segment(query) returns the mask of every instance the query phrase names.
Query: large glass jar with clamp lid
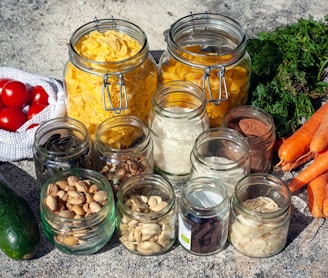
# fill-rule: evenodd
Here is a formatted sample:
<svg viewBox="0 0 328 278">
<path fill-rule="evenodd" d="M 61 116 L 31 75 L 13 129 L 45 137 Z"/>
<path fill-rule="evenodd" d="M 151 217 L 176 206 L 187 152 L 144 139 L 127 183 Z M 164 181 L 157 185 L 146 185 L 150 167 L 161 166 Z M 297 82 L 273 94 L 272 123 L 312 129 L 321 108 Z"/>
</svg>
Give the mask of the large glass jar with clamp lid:
<svg viewBox="0 0 328 278">
<path fill-rule="evenodd" d="M 111 19 L 94 20 L 80 27 L 72 34 L 69 44 L 69 60 L 64 70 L 65 87 L 67 94 L 67 115 L 80 121 L 85 124 L 93 141 L 97 127 L 103 120 L 116 115 L 132 115 L 146 121 L 151 108 L 152 95 L 157 86 L 158 77 L 155 59 L 150 54 L 146 34 L 137 26 L 130 22 L 113 18 Z"/>
<path fill-rule="evenodd" d="M 177 20 L 166 34 L 167 49 L 162 55 L 159 62 L 159 75 L 161 83 L 176 80 L 185 80 L 193 82 L 199 85 L 206 91 L 208 103 L 206 109 L 210 119 L 210 123 L 211 127 L 217 127 L 222 125 L 223 117 L 230 108 L 238 105 L 246 103 L 249 84 L 251 61 L 246 49 L 246 43 L 247 43 L 245 31 L 239 23 L 232 19 L 218 14 L 206 13 L 192 14 Z"/>
</svg>

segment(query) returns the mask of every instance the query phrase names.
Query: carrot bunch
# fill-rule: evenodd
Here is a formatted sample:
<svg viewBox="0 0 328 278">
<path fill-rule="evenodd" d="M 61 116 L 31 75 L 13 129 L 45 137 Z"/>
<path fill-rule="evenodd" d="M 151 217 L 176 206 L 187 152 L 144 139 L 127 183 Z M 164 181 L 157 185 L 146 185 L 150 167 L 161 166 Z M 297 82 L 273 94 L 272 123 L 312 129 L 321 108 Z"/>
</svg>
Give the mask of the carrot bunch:
<svg viewBox="0 0 328 278">
<path fill-rule="evenodd" d="M 290 171 L 312 160 L 312 163 L 302 169 L 288 184 L 290 190 L 293 193 L 307 185 L 308 193 L 308 205 L 312 215 L 315 217 L 328 217 L 328 103 L 325 103 L 296 131 L 279 146 L 278 153 L 280 161 L 276 166 L 285 171 Z"/>
</svg>

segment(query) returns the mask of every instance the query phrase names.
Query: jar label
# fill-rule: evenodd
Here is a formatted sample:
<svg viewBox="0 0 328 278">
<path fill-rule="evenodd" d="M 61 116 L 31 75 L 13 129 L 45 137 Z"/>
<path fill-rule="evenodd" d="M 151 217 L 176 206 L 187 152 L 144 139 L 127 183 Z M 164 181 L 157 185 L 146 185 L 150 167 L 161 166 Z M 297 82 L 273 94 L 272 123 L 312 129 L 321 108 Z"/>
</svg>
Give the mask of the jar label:
<svg viewBox="0 0 328 278">
<path fill-rule="evenodd" d="M 192 226 L 184 221 L 183 220 L 180 214 L 179 214 L 178 218 L 179 224 L 179 236 L 178 234 L 179 241 L 182 246 L 188 250 L 191 250 L 191 230 Z"/>
</svg>

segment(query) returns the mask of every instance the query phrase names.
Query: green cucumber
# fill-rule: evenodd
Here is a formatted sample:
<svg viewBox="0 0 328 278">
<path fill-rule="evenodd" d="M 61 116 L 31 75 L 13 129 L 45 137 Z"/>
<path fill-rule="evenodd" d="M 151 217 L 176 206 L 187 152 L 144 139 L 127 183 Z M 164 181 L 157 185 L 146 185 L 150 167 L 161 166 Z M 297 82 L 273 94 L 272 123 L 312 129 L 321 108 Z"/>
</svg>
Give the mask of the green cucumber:
<svg viewBox="0 0 328 278">
<path fill-rule="evenodd" d="M 10 258 L 16 260 L 26 260 L 32 258 L 37 251 L 40 240 L 40 234 L 34 213 L 27 202 L 22 196 L 18 195 L 5 179 L 0 177 L 0 247 L 4 254 Z"/>
</svg>

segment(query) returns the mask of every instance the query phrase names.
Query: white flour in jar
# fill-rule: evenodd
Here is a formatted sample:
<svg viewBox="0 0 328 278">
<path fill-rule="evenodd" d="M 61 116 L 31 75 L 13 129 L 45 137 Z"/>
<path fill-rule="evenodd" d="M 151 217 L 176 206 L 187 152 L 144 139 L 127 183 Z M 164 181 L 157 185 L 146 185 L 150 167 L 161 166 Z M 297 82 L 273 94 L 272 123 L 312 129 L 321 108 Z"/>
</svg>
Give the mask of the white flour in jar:
<svg viewBox="0 0 328 278">
<path fill-rule="evenodd" d="M 153 143 L 154 143 L 154 158 L 155 166 L 164 172 L 174 175 L 184 175 L 189 174 L 191 169 L 190 156 L 194 143 L 199 134 L 205 130 L 209 129 L 209 123 L 207 118 L 198 116 L 191 119 L 181 118 L 166 118 L 155 115 L 151 126 Z M 166 109 L 168 111 L 174 113 L 180 113 L 183 115 L 184 113 L 192 111 L 192 109 L 179 107 L 171 107 Z"/>
</svg>

